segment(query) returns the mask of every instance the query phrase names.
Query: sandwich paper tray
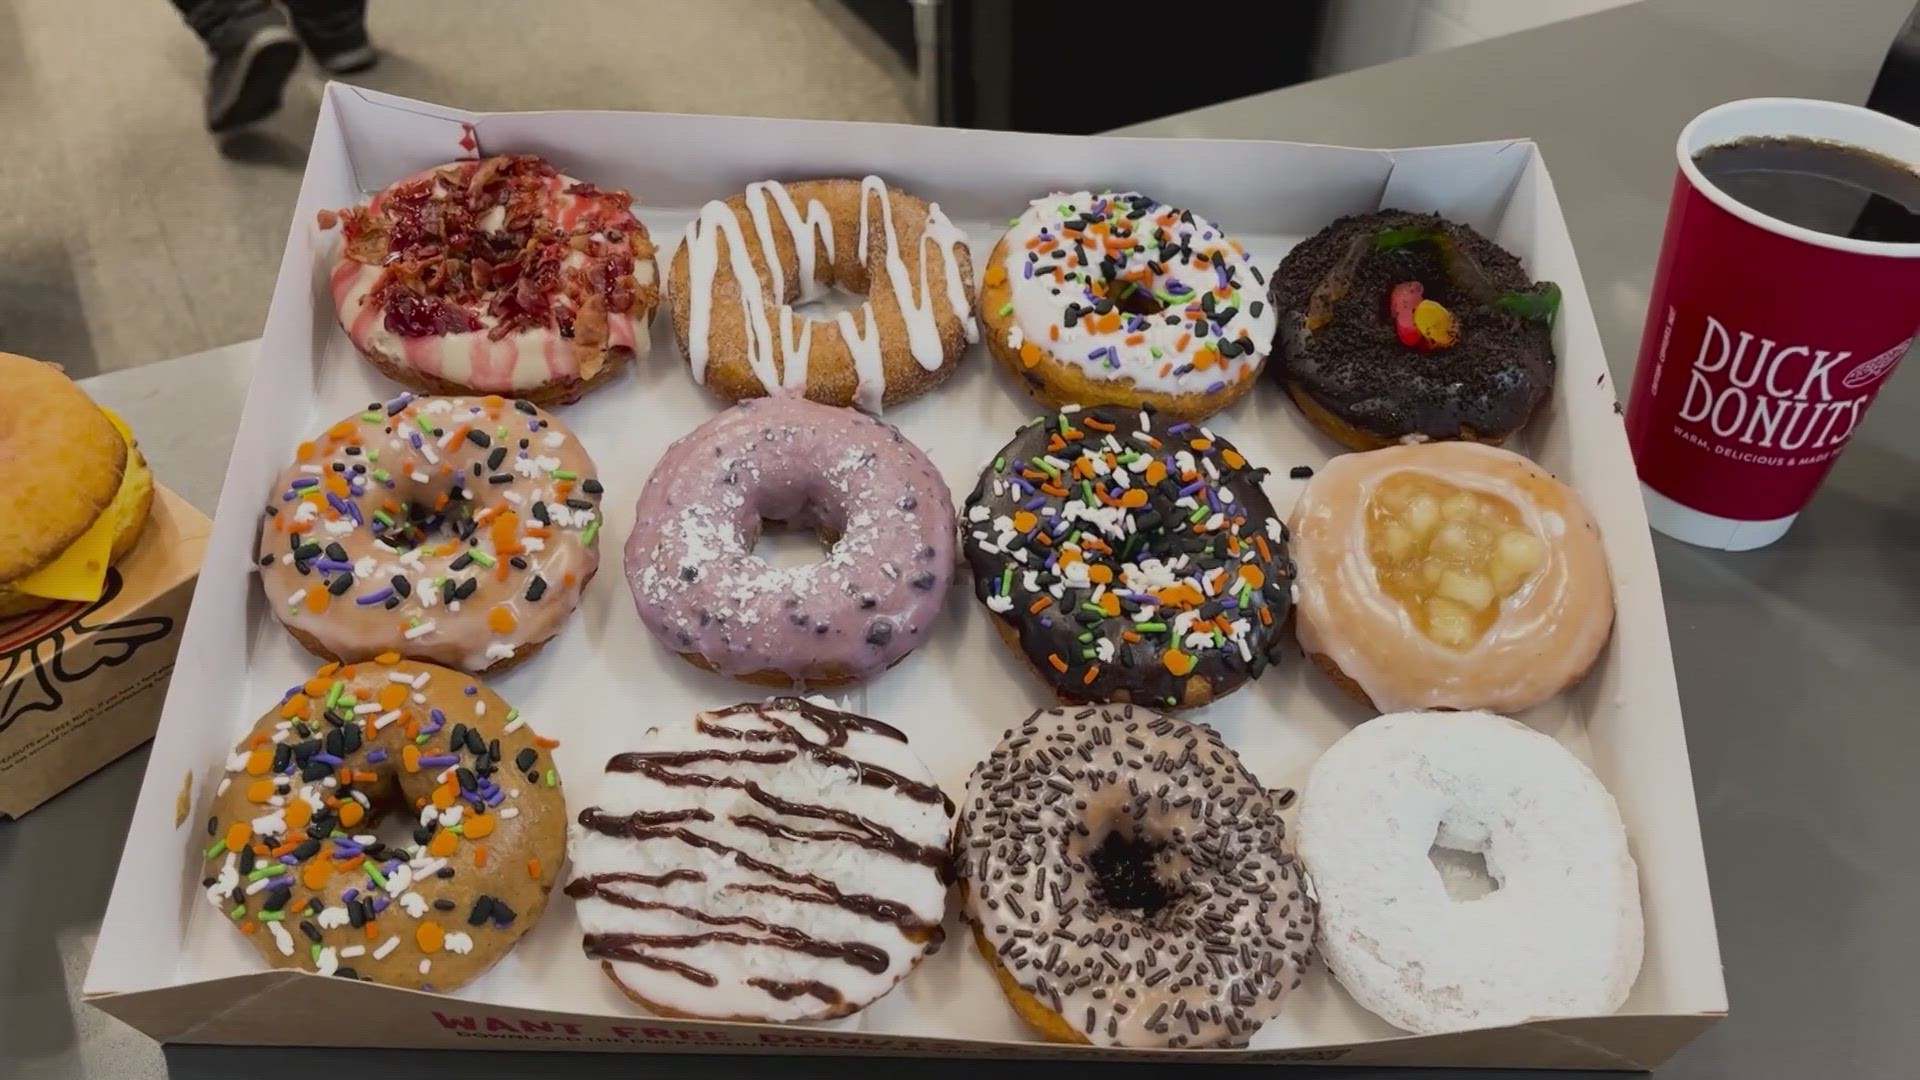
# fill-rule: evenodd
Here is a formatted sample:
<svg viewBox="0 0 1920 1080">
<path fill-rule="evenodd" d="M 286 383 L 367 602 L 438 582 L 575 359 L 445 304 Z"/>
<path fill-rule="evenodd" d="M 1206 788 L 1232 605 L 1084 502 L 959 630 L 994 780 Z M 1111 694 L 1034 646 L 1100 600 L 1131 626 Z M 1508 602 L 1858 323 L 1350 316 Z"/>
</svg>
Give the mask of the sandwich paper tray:
<svg viewBox="0 0 1920 1080">
<path fill-rule="evenodd" d="M 326 93 L 197 596 L 85 992 L 92 1003 L 163 1042 L 284 1045 L 314 1031 L 286 1026 L 286 1017 L 324 1015 L 328 1045 L 955 1055 L 1645 1069 L 1657 1064 L 1724 1013 L 1725 996 L 1659 582 L 1611 380 L 1552 183 L 1536 148 L 1525 140 L 1390 151 L 1276 143 L 1068 137 L 866 124 L 628 113 L 472 114 L 335 84 Z M 1620 1013 L 1415 1038 L 1358 1007 L 1321 967 L 1244 1050 L 1122 1051 L 1043 1044 L 1015 1017 L 955 914 L 944 947 L 864 1012 L 831 1024 L 767 1025 L 653 1018 L 638 1011 L 582 952 L 572 903 L 561 894 L 513 952 L 480 980 L 445 996 L 267 968 L 199 888 L 206 800 L 235 741 L 317 663 L 278 625 L 250 569 L 260 506 L 299 440 L 395 390 L 359 358 L 336 322 L 327 283 L 339 236 L 316 229 L 316 211 L 352 205 L 396 179 L 474 153 L 538 153 L 579 179 L 631 191 L 665 263 L 700 205 L 762 179 L 876 175 L 939 205 L 971 237 L 976 275 L 1008 219 L 1052 190 L 1137 189 L 1220 223 L 1269 271 L 1292 244 L 1339 216 L 1388 206 L 1437 211 L 1480 228 L 1566 292 L 1554 336 L 1562 367 L 1554 394 L 1516 446 L 1579 490 L 1600 520 L 1618 595 L 1613 642 L 1582 685 L 1521 717 L 1586 760 L 1617 798 L 1639 866 L 1648 940 L 1641 976 Z M 613 384 L 558 412 L 593 455 L 606 486 L 605 566 L 565 629 L 540 655 L 491 684 L 560 748 L 554 752 L 574 814 L 590 803 L 603 765 L 652 721 L 763 698 L 768 692 L 695 669 L 659 646 L 637 619 L 619 564 L 640 489 L 665 448 L 722 406 L 688 376 L 666 316 L 654 318 L 652 354 Z M 996 637 L 962 574 L 926 644 L 892 670 L 834 700 L 902 728 L 950 796 L 1007 729 L 1052 700 L 1045 688 Z M 1201 712 L 1268 787 L 1300 786 L 1319 752 L 1367 716 L 1303 660 L 1291 658 L 1256 683 Z M 959 504 L 999 447 L 1039 409 L 977 345 L 945 386 L 885 414 L 940 468 Z M 1209 423 L 1272 473 L 1265 488 L 1283 513 L 1303 486 L 1287 474 L 1337 453 L 1269 382 Z M 177 824 L 174 809 L 190 773 L 195 813 Z"/>
</svg>

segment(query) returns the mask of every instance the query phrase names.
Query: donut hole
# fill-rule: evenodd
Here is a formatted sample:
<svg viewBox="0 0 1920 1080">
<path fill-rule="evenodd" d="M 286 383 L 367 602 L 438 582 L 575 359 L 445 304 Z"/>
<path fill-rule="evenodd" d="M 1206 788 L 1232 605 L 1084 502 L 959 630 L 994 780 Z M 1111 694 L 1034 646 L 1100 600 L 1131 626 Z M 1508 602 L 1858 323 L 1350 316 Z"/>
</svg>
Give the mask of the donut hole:
<svg viewBox="0 0 1920 1080">
<path fill-rule="evenodd" d="M 763 518 L 759 532 L 753 539 L 749 552 L 777 570 L 798 568 L 819 563 L 829 557 L 842 532 L 839 528 L 826 525 L 811 525 Z"/>
<path fill-rule="evenodd" d="M 1150 838 L 1116 829 L 1109 832 L 1088 854 L 1087 861 L 1093 877 L 1093 891 L 1100 901 L 1112 909 L 1137 913 L 1143 919 L 1151 919 L 1176 899 L 1176 893 L 1159 878 L 1158 867 L 1167 845 Z"/>
<path fill-rule="evenodd" d="M 831 322 L 841 313 L 858 311 L 868 300 L 867 296 L 836 282 L 830 286 L 818 289 L 787 306 L 801 319 L 815 322 Z"/>
<path fill-rule="evenodd" d="M 1438 826 L 1427 855 L 1449 898 L 1457 903 L 1475 900 L 1499 891 L 1501 882 L 1486 856 L 1491 840 L 1489 831 L 1476 823 L 1443 819 Z"/>
</svg>

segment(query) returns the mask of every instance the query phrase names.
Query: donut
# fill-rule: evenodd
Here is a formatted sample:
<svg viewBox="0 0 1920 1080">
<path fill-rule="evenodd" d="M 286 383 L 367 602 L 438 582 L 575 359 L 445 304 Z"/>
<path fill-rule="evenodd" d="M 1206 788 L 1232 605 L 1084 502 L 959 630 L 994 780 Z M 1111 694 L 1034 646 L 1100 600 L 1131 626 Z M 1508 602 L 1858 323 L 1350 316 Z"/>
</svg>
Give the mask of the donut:
<svg viewBox="0 0 1920 1080">
<path fill-rule="evenodd" d="M 20 616 L 66 602 L 92 603 L 104 594 L 107 568 L 132 552 L 148 520 L 154 492 L 153 476 L 128 427 L 115 415 L 97 405 L 54 364 L 0 352 L 0 384 L 8 389 L 0 398 L 0 461 L 10 465 L 0 471 L 0 620 Z"/>
<path fill-rule="evenodd" d="M 1296 599 L 1296 635 L 1305 652 L 1345 690 L 1379 711 L 1480 708 L 1516 712 L 1540 703 L 1583 678 L 1610 637 L 1614 607 L 1609 569 L 1597 524 L 1578 495 L 1534 463 L 1511 451 L 1475 443 L 1431 443 L 1336 456 L 1308 482 L 1292 513 L 1293 554 L 1301 569 Z"/>
<path fill-rule="evenodd" d="M 1637 871 L 1615 801 L 1590 770 L 1554 740 L 1508 718 L 1481 712 L 1408 712 L 1377 717 L 1350 731 L 1316 761 L 1306 785 L 1299 825 L 1300 850 L 1320 902 L 1319 946 L 1331 971 L 1358 1003 L 1400 1029 L 1423 1034 L 1513 1025 L 1540 1018 L 1610 1014 L 1622 1006 L 1642 966 L 1643 926 Z M 1452 899 L 1428 852 L 1433 846 L 1481 855 L 1497 890 L 1467 901 Z"/>
<path fill-rule="evenodd" d="M 1462 439 L 1499 444 L 1523 425 L 1552 389 L 1556 369 L 1551 326 L 1561 296 L 1557 285 L 1531 282 L 1519 259 L 1470 227 L 1432 215 L 1387 210 L 1341 218 L 1291 250 L 1273 278 L 1272 305 L 1283 312 L 1275 374 L 1309 421 L 1350 449 L 1365 450 L 1407 441 Z"/>
<path fill-rule="evenodd" d="M 638 750 L 611 758 L 594 805 L 579 813 L 570 844 L 575 875 L 565 891 L 577 900 L 584 950 L 627 997 L 656 1014 L 675 1017 L 755 1021 L 819 1020 L 850 1015 L 888 992 L 940 944 L 952 863 L 948 847 L 953 809 L 897 728 L 798 698 L 777 698 L 648 727 Z"/>
<path fill-rule="evenodd" d="M 729 402 L 788 390 L 823 403 L 879 412 L 933 389 L 951 375 L 979 331 L 973 313 L 973 273 L 966 237 L 935 205 L 871 177 L 752 183 L 743 193 L 704 205 L 669 266 L 669 289 L 675 333 L 695 381 Z M 834 288 L 867 298 L 858 308 L 815 319 L 792 306 L 818 299 Z"/>
<path fill-rule="evenodd" d="M 740 402 L 674 443 L 657 463 L 640 496 L 624 563 L 640 619 L 665 646 L 698 667 L 774 687 L 837 685 L 864 679 L 896 664 L 926 639 L 945 597 L 954 569 L 955 517 L 948 488 L 928 458 L 893 427 L 868 415 L 785 394 Z M 777 569 L 753 551 L 768 520 L 821 532 L 831 545 L 823 561 Z"/>
<path fill-rule="evenodd" d="M 1127 701 L 1174 709 L 1202 707 L 1256 678 L 1280 658 L 1293 574 L 1285 527 L 1259 485 L 1266 470 L 1253 468 L 1231 443 L 1202 425 L 1117 406 L 1068 407 L 1030 422 L 998 453 L 967 500 L 963 547 L 978 598 L 988 608 L 1001 635 L 1066 702 Z"/>
<path fill-rule="evenodd" d="M 227 760 L 208 819 L 202 890 L 207 900 L 248 938 L 270 965 L 415 989 L 448 991 L 472 981 L 505 955 L 540 918 L 565 856 L 566 807 L 551 749 L 498 694 L 456 671 L 387 654 L 354 666 L 329 663 L 264 714 Z M 389 813 L 410 825 L 412 843 L 387 843 L 376 834 Z"/>
<path fill-rule="evenodd" d="M 572 179 L 534 155 L 513 155 L 455 162 L 397 181 L 364 206 L 319 214 L 322 229 L 340 225 L 344 242 L 330 282 L 341 324 L 357 349 L 382 374 L 421 393 L 511 395 L 547 405 L 571 402 L 612 378 L 628 360 L 648 353 L 647 323 L 657 299 L 652 246 L 646 229 L 631 213 L 632 196 Z"/>
<path fill-rule="evenodd" d="M 1273 343 L 1278 318 L 1265 299 L 1266 279 L 1242 247 L 1205 219 L 1134 192 L 1081 193 L 1056 193 L 1034 201 L 995 246 L 984 277 L 982 307 L 990 350 L 1025 389 L 1046 406 L 1114 404 L 1131 408 L 1150 406 L 1187 420 L 1200 420 L 1232 404 L 1251 389 Z"/>
<path fill-rule="evenodd" d="M 969 779 L 955 841 L 956 862 L 976 943 L 1020 1017 L 1050 1041 L 1139 1048 L 1243 1047 L 1262 1024 L 1278 1015 L 1287 992 L 1298 987 L 1311 960 L 1316 907 L 1287 838 L 1281 813 L 1293 794 L 1265 790 L 1211 727 L 1126 704 L 1038 711 L 1006 736 Z"/>
<path fill-rule="evenodd" d="M 320 656 L 352 662 L 390 651 L 472 672 L 496 671 L 531 655 L 561 628 L 597 569 L 601 487 L 591 458 L 567 428 L 525 399 L 414 396 L 404 392 L 388 403 L 375 403 L 299 446 L 295 461 L 281 473 L 266 505 L 256 553 L 261 579 L 273 611 L 301 644 Z"/>
</svg>

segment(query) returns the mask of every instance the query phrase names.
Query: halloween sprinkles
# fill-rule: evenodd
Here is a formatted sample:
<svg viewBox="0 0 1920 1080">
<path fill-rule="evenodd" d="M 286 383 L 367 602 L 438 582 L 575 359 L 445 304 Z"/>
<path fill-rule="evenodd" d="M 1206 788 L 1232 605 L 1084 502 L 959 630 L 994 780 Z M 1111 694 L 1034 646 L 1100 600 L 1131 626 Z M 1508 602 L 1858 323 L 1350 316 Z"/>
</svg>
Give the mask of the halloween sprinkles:
<svg viewBox="0 0 1920 1080">
<path fill-rule="evenodd" d="M 1203 425 L 1112 405 L 1082 410 L 1070 406 L 1025 426 L 986 469 L 966 505 L 963 544 L 979 597 L 1035 669 L 1068 701 L 1131 701 L 1169 708 L 1195 707 L 1213 701 L 1259 675 L 1278 659 L 1294 574 L 1285 528 L 1258 483 L 1266 471 L 1255 468 L 1228 442 Z"/>
</svg>

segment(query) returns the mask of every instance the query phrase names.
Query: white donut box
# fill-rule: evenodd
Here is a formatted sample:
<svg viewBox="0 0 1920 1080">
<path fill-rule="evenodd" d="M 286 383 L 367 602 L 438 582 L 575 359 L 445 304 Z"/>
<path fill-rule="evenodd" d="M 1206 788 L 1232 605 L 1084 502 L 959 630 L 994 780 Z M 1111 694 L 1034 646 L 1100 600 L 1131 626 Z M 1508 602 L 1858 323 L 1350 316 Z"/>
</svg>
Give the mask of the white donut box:
<svg viewBox="0 0 1920 1080">
<path fill-rule="evenodd" d="M 610 1051 L 847 1054 L 1626 1069 L 1653 1068 L 1724 1014 L 1726 999 L 1660 584 L 1608 366 L 1552 181 L 1535 145 L 1523 140 L 1388 151 L 1264 142 L 1071 137 L 866 124 L 611 112 L 475 114 L 332 83 L 327 88 L 205 564 L 85 992 L 91 1003 L 162 1042 L 281 1045 L 291 1015 L 328 1019 L 299 1026 L 333 1045 Z M 446 996 L 263 968 L 254 950 L 200 894 L 206 799 L 237 737 L 315 664 L 276 622 L 249 566 L 259 511 L 276 473 L 306 435 L 396 391 L 356 355 L 333 315 L 326 281 L 338 234 L 317 231 L 316 210 L 350 205 L 397 178 L 474 152 L 486 152 L 536 152 L 597 185 L 629 189 L 665 259 L 699 206 L 762 179 L 875 174 L 941 205 L 972 239 L 977 274 L 1008 219 L 1051 190 L 1138 189 L 1220 223 L 1270 272 L 1290 245 L 1341 215 L 1390 206 L 1437 211 L 1479 227 L 1565 291 L 1554 337 L 1562 368 L 1554 396 L 1514 445 L 1581 491 L 1601 522 L 1617 591 L 1616 633 L 1593 673 L 1577 689 L 1520 717 L 1587 761 L 1616 797 L 1638 862 L 1646 924 L 1645 962 L 1628 1002 L 1615 1016 L 1545 1017 L 1518 1026 L 1414 1037 L 1363 1010 L 1319 968 L 1245 1050 L 1126 1052 L 1038 1043 L 1007 1005 L 955 915 L 946 945 L 885 998 L 839 1023 L 781 1026 L 665 1020 L 639 1013 L 583 954 L 572 902 L 561 895 L 515 951 L 479 981 Z M 619 564 L 640 486 L 667 445 L 720 407 L 690 378 L 665 317 L 655 318 L 652 357 L 561 415 L 589 447 L 606 485 L 603 569 L 564 632 L 540 655 L 493 684 L 540 732 L 563 741 L 556 755 L 574 812 L 588 804 L 602 765 L 655 716 L 681 716 L 760 697 L 754 688 L 696 670 L 659 647 L 637 619 Z M 946 791 L 957 796 L 975 762 L 1049 695 L 994 634 L 962 571 L 931 640 L 897 667 L 838 701 L 905 730 Z M 1217 727 L 1267 786 L 1300 786 L 1317 754 L 1366 716 L 1305 662 L 1293 659 L 1197 717 Z M 1036 408 L 978 345 L 950 383 L 885 415 L 931 455 L 961 501 L 984 464 Z M 1273 472 L 1266 491 L 1284 512 L 1303 486 L 1287 473 L 1336 453 L 1267 379 L 1211 426 Z M 188 778 L 193 809 L 175 814 Z"/>
</svg>

